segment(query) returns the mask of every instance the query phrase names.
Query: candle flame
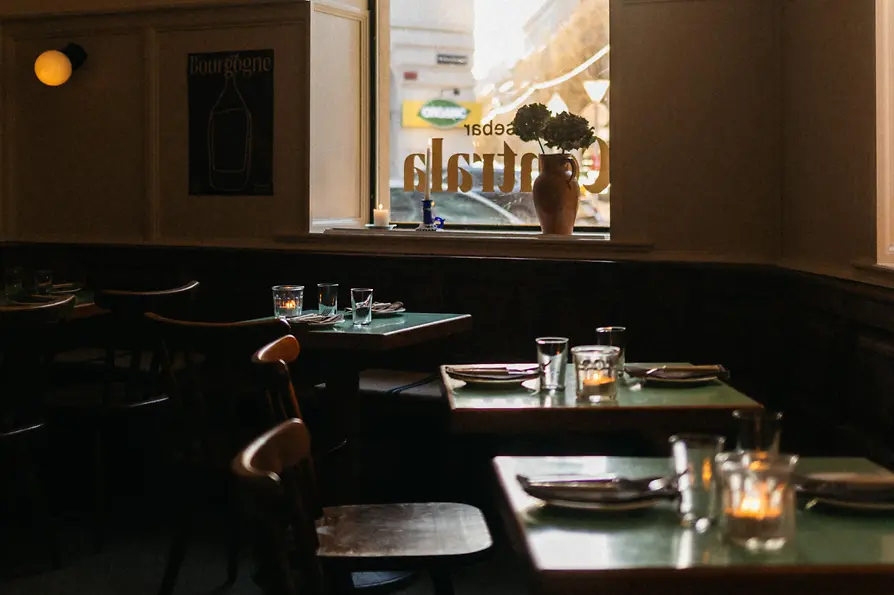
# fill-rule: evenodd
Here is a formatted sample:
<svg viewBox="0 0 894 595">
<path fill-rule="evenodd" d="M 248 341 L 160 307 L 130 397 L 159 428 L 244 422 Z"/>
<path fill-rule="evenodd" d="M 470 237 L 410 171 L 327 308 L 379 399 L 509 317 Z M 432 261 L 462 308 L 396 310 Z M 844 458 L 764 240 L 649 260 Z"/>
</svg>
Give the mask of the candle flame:
<svg viewBox="0 0 894 595">
<path fill-rule="evenodd" d="M 380 210 L 384 210 L 382 209 L 384 208 L 382 203 L 381 202 L 378 206 L 379 211 Z"/>
</svg>

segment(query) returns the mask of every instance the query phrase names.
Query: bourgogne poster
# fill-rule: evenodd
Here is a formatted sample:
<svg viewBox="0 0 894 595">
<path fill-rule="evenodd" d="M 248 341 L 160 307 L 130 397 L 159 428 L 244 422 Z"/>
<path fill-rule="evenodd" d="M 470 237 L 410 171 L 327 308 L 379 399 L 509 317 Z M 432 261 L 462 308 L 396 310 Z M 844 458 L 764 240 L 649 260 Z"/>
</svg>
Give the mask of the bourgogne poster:
<svg viewBox="0 0 894 595">
<path fill-rule="evenodd" d="M 274 98 L 274 50 L 241 51 L 188 54 L 189 164 L 189 195 L 203 195 L 273 196 L 273 120 Z"/>
</svg>

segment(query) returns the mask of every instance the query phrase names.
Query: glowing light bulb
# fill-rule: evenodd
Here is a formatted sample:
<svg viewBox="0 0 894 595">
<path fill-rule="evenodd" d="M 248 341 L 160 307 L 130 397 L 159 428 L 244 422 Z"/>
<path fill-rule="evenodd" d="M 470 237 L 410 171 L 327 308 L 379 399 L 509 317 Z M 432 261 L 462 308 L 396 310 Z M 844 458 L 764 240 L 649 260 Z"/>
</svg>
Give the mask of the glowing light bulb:
<svg viewBox="0 0 894 595">
<path fill-rule="evenodd" d="M 43 83 L 49 86 L 58 86 L 63 84 L 69 80 L 73 70 L 71 61 L 68 56 L 58 50 L 49 50 L 44 52 L 36 59 L 34 68 L 37 78 Z"/>
</svg>

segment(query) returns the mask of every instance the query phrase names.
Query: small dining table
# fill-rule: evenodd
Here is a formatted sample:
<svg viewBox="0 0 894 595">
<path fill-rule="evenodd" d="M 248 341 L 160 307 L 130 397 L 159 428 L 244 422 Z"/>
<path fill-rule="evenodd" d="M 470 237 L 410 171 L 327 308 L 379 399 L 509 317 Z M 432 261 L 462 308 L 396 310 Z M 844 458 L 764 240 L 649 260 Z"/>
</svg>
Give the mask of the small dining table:
<svg viewBox="0 0 894 595">
<path fill-rule="evenodd" d="M 450 407 L 450 429 L 457 434 L 510 435 L 536 435 L 577 432 L 583 433 L 635 431 L 659 436 L 662 440 L 674 433 L 690 431 L 729 433 L 733 411 L 760 409 L 760 404 L 724 382 L 716 380 L 697 386 L 661 386 L 633 381 L 619 386 L 616 401 L 604 403 L 590 403 L 576 399 L 574 368 L 569 365 L 566 371 L 565 389 L 541 394 L 538 379 L 510 385 L 469 384 L 451 377 L 447 365 L 440 368 L 442 388 Z M 663 364 L 641 364 L 651 367 Z"/>
<path fill-rule="evenodd" d="M 321 371 L 327 392 L 339 403 L 332 410 L 340 416 L 338 423 L 347 439 L 344 452 L 345 472 L 340 476 L 339 505 L 360 502 L 360 480 L 362 404 L 360 398 L 360 373 L 367 365 L 365 356 L 378 352 L 385 352 L 439 340 L 470 330 L 472 326 L 472 316 L 465 314 L 405 312 L 397 315 L 375 316 L 369 325 L 354 326 L 350 317 L 334 325 L 322 328 L 302 323 L 291 322 L 293 333 L 298 339 L 303 351 L 320 352 Z"/>
<path fill-rule="evenodd" d="M 894 516 L 835 510 L 820 506 L 796 512 L 796 539 L 777 552 L 755 553 L 725 542 L 716 527 L 702 533 L 680 526 L 674 502 L 664 501 L 652 508 L 629 513 L 556 509 L 525 493 L 516 476 L 573 475 L 614 475 L 631 478 L 671 474 L 671 462 L 664 458 L 587 457 L 495 457 L 492 463 L 499 483 L 500 512 L 512 546 L 523 561 L 536 594 L 571 595 L 599 593 L 626 594 L 655 593 L 663 595 L 750 595 L 761 593 L 868 595 L 890 595 L 894 581 Z M 858 458 L 804 458 L 798 464 L 797 473 L 854 472 L 887 475 L 892 473 L 867 460 Z"/>
</svg>

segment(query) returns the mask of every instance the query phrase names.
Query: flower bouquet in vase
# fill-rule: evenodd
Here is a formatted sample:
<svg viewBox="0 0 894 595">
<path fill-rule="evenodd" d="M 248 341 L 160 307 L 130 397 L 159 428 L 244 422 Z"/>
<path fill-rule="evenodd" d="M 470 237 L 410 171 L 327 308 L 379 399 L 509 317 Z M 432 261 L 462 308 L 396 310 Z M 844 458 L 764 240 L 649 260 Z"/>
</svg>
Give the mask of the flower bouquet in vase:
<svg viewBox="0 0 894 595">
<path fill-rule="evenodd" d="M 588 149 L 596 140 L 594 129 L 585 118 L 566 112 L 553 115 L 545 105 L 537 103 L 522 107 L 517 111 L 513 121 L 514 134 L 525 142 L 538 141 L 542 152 L 539 157 L 539 174 L 533 185 L 533 200 L 543 234 L 572 235 L 580 196 L 578 162 L 569 151 Z M 560 151 L 548 154 L 543 145 Z"/>
</svg>

